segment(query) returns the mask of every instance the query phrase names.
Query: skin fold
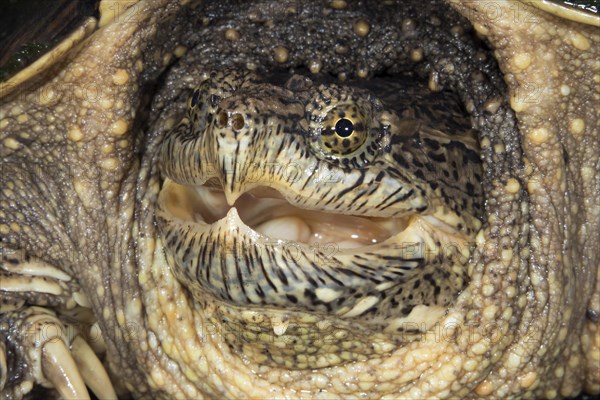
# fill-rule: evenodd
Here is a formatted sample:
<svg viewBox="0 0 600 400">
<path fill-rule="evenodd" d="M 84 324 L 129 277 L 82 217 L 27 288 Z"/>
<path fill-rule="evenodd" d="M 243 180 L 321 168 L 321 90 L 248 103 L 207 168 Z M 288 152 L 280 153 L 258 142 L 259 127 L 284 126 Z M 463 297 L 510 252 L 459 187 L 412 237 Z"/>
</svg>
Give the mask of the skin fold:
<svg viewBox="0 0 600 400">
<path fill-rule="evenodd" d="M 223 317 L 245 319 L 244 312 L 211 300 L 196 300 L 176 277 L 163 252 L 164 244 L 156 228 L 154 209 L 162 183 L 158 163 L 162 136 L 180 123 L 190 93 L 205 72 L 197 60 L 219 66 L 229 63 L 258 69 L 301 62 L 343 78 L 374 74 L 386 61 L 375 56 L 371 65 L 359 64 L 350 50 L 348 64 L 335 61 L 335 35 L 324 49 L 308 49 L 308 56 L 289 43 L 281 48 L 267 41 L 268 51 L 244 46 L 244 31 L 257 21 L 268 27 L 268 16 L 291 12 L 274 3 L 246 8 L 231 19 L 230 30 L 198 29 L 201 24 L 211 27 L 210 15 L 221 15 L 218 4 L 208 8 L 204 17 L 189 18 L 201 5 L 193 1 L 140 1 L 121 13 L 104 13 L 97 29 L 80 45 L 48 63 L 49 67 L 17 86 L 3 86 L 0 107 L 0 231 L 3 256 L 1 290 L 0 385 L 2 398 L 23 397 L 35 383 L 47 388 L 56 386 L 49 357 L 34 350 L 53 338 L 34 321 L 49 321 L 64 330 L 60 339 L 76 354 L 73 336 L 85 337 L 102 360 L 119 396 L 155 398 L 419 398 L 432 397 L 549 398 L 572 397 L 583 391 L 600 394 L 600 204 L 598 105 L 600 101 L 599 28 L 566 20 L 516 1 L 448 1 L 449 6 L 472 23 L 475 31 L 491 45 L 503 78 L 495 78 L 492 60 L 481 67 L 487 77 L 482 86 L 496 94 L 509 91 L 505 99 L 466 89 L 461 92 L 481 112 L 479 143 L 483 160 L 485 211 L 467 270 L 470 281 L 436 325 L 415 340 L 377 356 L 320 369 L 294 369 L 242 359 L 230 346 Z M 431 76 L 430 87 L 445 83 L 461 87 L 457 75 L 435 67 L 445 65 L 439 58 L 421 73 Z M 219 43 L 211 35 L 231 39 L 232 45 L 186 57 L 198 43 Z M 346 1 L 318 5 L 318 10 L 345 10 Z M 375 20 L 363 10 L 342 21 Z M 44 289 L 39 291 L 9 290 L 16 283 Z M 357 37 L 364 37 L 365 25 L 353 26 Z M 460 17 L 448 14 L 448 20 L 459 25 Z M 477 75 L 470 75 L 465 86 L 478 81 Z M 179 58 L 167 77 L 161 74 Z M 435 54 L 422 46 L 427 60 Z M 272 318 L 282 315 L 267 312 L 263 315 Z M 410 32 L 412 20 L 402 26 Z M 153 87 L 161 75 L 162 87 Z M 30 271 L 43 271 L 43 279 Z M 313 55 L 332 54 L 321 60 Z"/>
</svg>

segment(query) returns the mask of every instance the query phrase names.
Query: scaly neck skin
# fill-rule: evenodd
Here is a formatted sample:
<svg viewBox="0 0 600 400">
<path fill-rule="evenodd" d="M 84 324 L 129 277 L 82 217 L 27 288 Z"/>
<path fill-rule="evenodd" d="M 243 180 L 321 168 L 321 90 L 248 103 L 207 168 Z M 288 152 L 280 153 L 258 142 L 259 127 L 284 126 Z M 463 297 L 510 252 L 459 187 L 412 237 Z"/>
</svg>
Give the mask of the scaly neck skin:
<svg viewBox="0 0 600 400">
<path fill-rule="evenodd" d="M 576 145 L 567 144 L 570 156 L 580 156 L 569 182 L 585 182 L 579 199 L 593 199 L 598 188 L 588 167 L 597 161 L 598 143 L 592 139 L 598 128 L 590 97 L 598 92 L 586 85 L 593 80 L 593 49 L 597 49 L 598 37 L 585 30 L 581 31 L 592 43 L 587 51 L 578 52 L 573 47 L 586 42 L 574 34 L 580 27 L 559 30 L 565 47 L 553 45 L 542 37 L 532 41 L 527 29 L 539 29 L 540 36 L 560 22 L 531 24 L 519 19 L 522 29 L 518 30 L 513 21 L 491 28 L 483 16 L 478 26 L 495 43 L 505 43 L 497 53 L 509 77 L 511 88 L 522 87 L 535 76 L 546 77 L 540 54 L 563 48 L 574 50 L 585 67 L 579 67 L 590 79 L 581 79 L 560 69 L 571 94 L 568 98 L 588 104 L 582 116 L 567 105 L 561 114 L 561 85 L 552 86 L 552 96 L 545 96 L 537 107 L 519 114 L 526 143 L 527 154 L 533 164 L 529 200 L 523 197 L 518 181 L 509 174 L 489 175 L 495 186 L 486 188 L 486 195 L 495 202 L 499 213 L 488 221 L 489 227 L 478 239 L 479 247 L 473 274 L 475 282 L 459 299 L 461 310 L 472 310 L 469 319 L 481 318 L 481 323 L 491 323 L 503 334 L 501 343 L 479 336 L 456 336 L 456 342 L 422 342 L 399 350 L 384 361 L 378 359 L 310 374 L 273 369 L 264 373 L 260 379 L 246 379 L 259 368 L 230 355 L 217 334 L 202 336 L 212 328 L 201 324 L 213 307 L 207 303 L 205 312 L 187 297 L 164 262 L 152 254 L 160 254 L 160 246 L 151 221 L 151 195 L 137 203 L 144 222 L 134 219 L 134 229 L 121 254 L 132 254 L 129 258 L 106 269 L 102 278 L 87 283 L 89 288 L 105 287 L 105 294 L 93 303 L 99 317 L 107 309 L 103 330 L 111 343 L 109 349 L 115 368 L 132 389 L 143 395 L 162 387 L 163 393 L 181 393 L 187 397 L 199 397 L 185 384 L 207 393 L 241 397 L 245 388 L 258 387 L 255 397 L 297 396 L 296 390 L 307 389 L 314 395 L 320 387 L 333 394 L 367 392 L 419 396 L 449 393 L 450 384 L 460 381 L 460 387 L 467 391 L 475 389 L 478 394 L 520 394 L 530 389 L 539 396 L 551 396 L 558 384 L 553 377 L 564 376 L 563 395 L 576 394 L 580 378 L 568 379 L 582 374 L 586 351 L 577 344 L 570 350 L 575 340 L 563 335 L 575 335 L 583 325 L 581 314 L 592 290 L 594 267 L 598 265 L 593 246 L 599 230 L 597 225 L 571 223 L 571 227 L 589 226 L 588 232 L 572 232 L 570 237 L 580 237 L 580 251 L 571 250 L 568 263 L 547 263 L 552 254 L 560 254 L 561 243 L 551 236 L 551 231 L 562 232 L 564 220 L 554 213 L 568 208 L 554 194 L 578 189 L 564 184 L 565 176 L 555 181 L 545 179 L 560 173 L 554 161 L 561 159 L 560 135 L 551 127 L 538 126 L 552 114 L 562 135 L 568 133 L 577 138 Z M 585 213 L 569 209 L 573 222 L 588 215 L 587 221 L 598 221 L 595 204 L 576 200 Z M 503 154 L 506 144 L 516 147 L 519 140 L 507 141 L 486 137 L 484 152 Z M 528 217 L 528 202 L 534 205 L 533 219 L 538 230 L 532 236 L 532 246 L 520 226 Z M 541 349 L 561 349 L 569 367 L 567 372 L 540 366 L 556 364 L 557 355 L 551 352 L 541 353 Z M 597 378 L 593 379 L 593 355 L 597 348 L 592 346 L 588 360 L 589 389 L 598 391 Z M 534 56 L 531 68 L 517 69 L 512 55 Z M 588 328 L 583 341 L 590 344 L 597 335 L 597 325 L 587 320 Z M 409 394 L 405 384 L 419 379 L 437 384 L 421 391 L 418 381 Z M 516 245 L 502 251 L 502 261 L 494 250 L 502 248 L 503 240 Z M 470 9 L 463 12 L 473 18 L 486 14 L 485 8 L 473 13 Z M 514 11 L 507 2 L 501 15 L 513 17 Z M 463 315 L 453 311 L 446 320 L 462 321 Z M 557 311 L 570 300 L 575 300 L 570 310 L 563 313 Z M 570 64 L 556 54 L 556 68 Z M 545 142 L 557 156 L 548 159 Z M 485 7 L 486 2 L 469 2 L 470 7 Z M 518 330 L 521 339 L 506 347 Z M 347 380 L 348 376 L 356 376 L 360 385 Z M 501 163 L 505 156 L 489 156 Z M 574 267 L 581 260 L 585 261 L 581 270 Z M 484 379 L 491 367 L 497 372 Z M 528 48 L 526 43 L 532 43 L 539 50 Z M 222 383 L 226 376 L 236 381 Z M 550 245 L 541 241 L 551 237 Z M 489 354 L 495 357 L 491 366 Z"/>
</svg>

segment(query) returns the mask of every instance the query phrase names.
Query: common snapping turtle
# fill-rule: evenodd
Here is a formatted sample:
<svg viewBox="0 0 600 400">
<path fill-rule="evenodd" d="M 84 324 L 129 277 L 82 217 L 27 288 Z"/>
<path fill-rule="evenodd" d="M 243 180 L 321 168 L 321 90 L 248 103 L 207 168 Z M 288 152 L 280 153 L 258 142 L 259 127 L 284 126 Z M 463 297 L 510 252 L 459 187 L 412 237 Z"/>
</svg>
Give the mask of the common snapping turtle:
<svg viewBox="0 0 600 400">
<path fill-rule="evenodd" d="M 143 0 L 110 19 L 106 2 L 99 30 L 89 20 L 81 35 L 94 31 L 86 40 L 14 87 L 4 87 L 0 120 L 1 155 L 0 232 L 2 236 L 0 382 L 4 398 L 22 397 L 38 386 L 56 389 L 62 397 L 87 397 L 84 381 L 100 397 L 128 396 L 141 397 L 315 398 L 364 397 L 561 397 L 600 392 L 600 300 L 598 243 L 600 238 L 598 113 L 600 70 L 596 21 L 577 12 L 575 22 L 518 2 L 397 3 L 393 2 L 181 2 Z"/>
</svg>

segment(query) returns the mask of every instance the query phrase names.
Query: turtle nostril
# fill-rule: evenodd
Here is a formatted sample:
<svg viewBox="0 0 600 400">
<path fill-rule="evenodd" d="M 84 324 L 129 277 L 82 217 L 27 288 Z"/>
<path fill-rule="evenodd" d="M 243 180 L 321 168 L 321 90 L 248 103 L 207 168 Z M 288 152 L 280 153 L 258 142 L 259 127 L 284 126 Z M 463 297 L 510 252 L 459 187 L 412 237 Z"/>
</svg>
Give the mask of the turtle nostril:
<svg viewBox="0 0 600 400">
<path fill-rule="evenodd" d="M 242 129 L 245 125 L 244 117 L 239 113 L 235 113 L 231 115 L 226 111 L 222 109 L 217 115 L 216 122 L 216 126 L 221 129 L 229 125 L 232 128 L 237 131 Z"/>
<path fill-rule="evenodd" d="M 228 122 L 228 115 L 226 111 L 221 111 L 217 116 L 216 120 L 216 124 L 218 128 L 222 128 L 226 126 Z"/>
<path fill-rule="evenodd" d="M 233 129 L 237 130 L 241 130 L 244 126 L 245 125 L 244 118 L 241 114 L 238 113 L 234 113 L 232 117 L 232 125 Z"/>
</svg>

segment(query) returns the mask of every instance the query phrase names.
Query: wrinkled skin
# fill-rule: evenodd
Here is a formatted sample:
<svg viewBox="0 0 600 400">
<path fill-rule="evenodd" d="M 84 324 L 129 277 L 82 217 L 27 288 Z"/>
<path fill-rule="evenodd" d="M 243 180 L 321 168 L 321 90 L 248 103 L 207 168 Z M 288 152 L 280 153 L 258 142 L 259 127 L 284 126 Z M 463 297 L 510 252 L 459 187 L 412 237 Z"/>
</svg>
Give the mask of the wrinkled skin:
<svg viewBox="0 0 600 400">
<path fill-rule="evenodd" d="M 492 45 L 510 94 L 510 105 L 516 116 L 520 137 L 518 141 L 505 131 L 479 141 L 484 155 L 486 212 L 469 268 L 470 283 L 440 322 L 442 328 L 385 356 L 320 370 L 291 371 L 244 363 L 225 344 L 215 326 L 207 325 L 204 318 L 216 310 L 202 308 L 183 290 L 166 263 L 153 224 L 153 210 L 160 180 L 150 165 L 159 141 L 145 148 L 145 157 L 138 158 L 147 110 L 145 83 L 152 80 L 185 41 L 182 33 L 168 24 L 188 12 L 186 6 L 146 1 L 132 9 L 132 18 L 119 18 L 95 33 L 88 42 L 57 67 L 3 99 L 0 119 L 3 165 L 0 210 L 2 245 L 54 266 L 73 278 L 60 280 L 60 295 L 26 298 L 36 304 L 71 304 L 71 293 L 83 291 L 98 322 L 106 348 L 107 366 L 119 391 L 150 397 L 254 397 L 258 398 L 307 397 L 414 397 L 569 397 L 583 391 L 600 393 L 600 294 L 597 244 L 600 239 L 598 111 L 600 77 L 597 62 L 600 39 L 597 29 L 560 19 L 513 2 L 458 2 L 454 5 Z M 169 105 L 159 121 L 149 119 L 164 132 L 173 126 L 181 109 Z M 100 101 L 84 101 L 82 94 L 91 82 L 103 82 Z M 4 305 L 16 304 L 20 300 L 2 292 Z M 164 96 L 163 106 L 178 94 Z"/>
</svg>

